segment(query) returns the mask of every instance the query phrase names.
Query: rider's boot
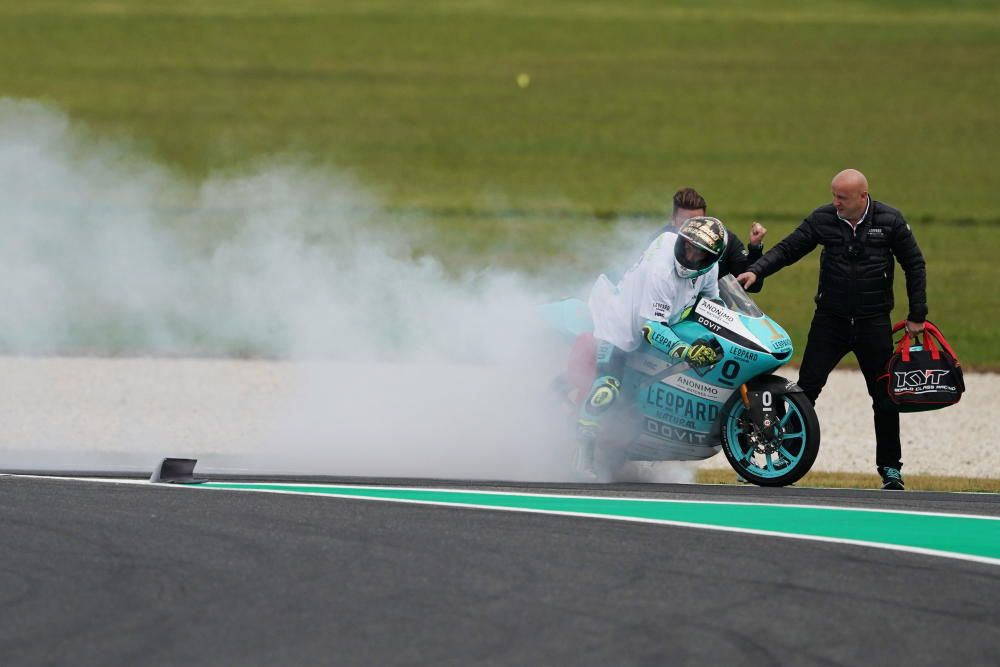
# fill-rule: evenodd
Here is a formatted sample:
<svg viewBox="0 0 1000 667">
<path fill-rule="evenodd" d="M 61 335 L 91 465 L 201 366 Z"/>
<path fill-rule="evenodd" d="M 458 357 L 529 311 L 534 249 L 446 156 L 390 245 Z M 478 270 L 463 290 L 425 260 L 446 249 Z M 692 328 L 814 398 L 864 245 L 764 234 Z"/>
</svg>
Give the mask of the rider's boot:
<svg viewBox="0 0 1000 667">
<path fill-rule="evenodd" d="M 606 375 L 595 379 L 590 392 L 581 406 L 577 423 L 577 451 L 575 461 L 575 467 L 581 472 L 590 476 L 595 476 L 594 466 L 595 450 L 603 415 L 608 411 L 620 395 L 621 382 L 614 376 Z"/>
<path fill-rule="evenodd" d="M 596 435 L 590 430 L 578 425 L 576 448 L 573 460 L 573 466 L 576 472 L 585 478 L 593 480 L 597 477 L 594 464 L 594 456 L 596 441 Z"/>
</svg>

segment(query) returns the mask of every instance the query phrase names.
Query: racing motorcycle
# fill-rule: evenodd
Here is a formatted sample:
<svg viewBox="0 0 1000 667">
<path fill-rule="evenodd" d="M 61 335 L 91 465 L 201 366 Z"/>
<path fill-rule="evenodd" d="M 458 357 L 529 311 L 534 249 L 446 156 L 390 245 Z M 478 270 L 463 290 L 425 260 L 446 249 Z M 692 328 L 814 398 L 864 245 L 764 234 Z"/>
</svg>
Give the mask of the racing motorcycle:
<svg viewBox="0 0 1000 667">
<path fill-rule="evenodd" d="M 792 357 L 793 347 L 788 333 L 760 310 L 731 274 L 719 279 L 719 301 L 700 297 L 671 328 L 684 342 L 707 344 L 715 349 L 720 360 L 711 366 L 696 368 L 668 357 L 652 346 L 644 345 L 626 356 L 620 399 L 603 418 L 595 446 L 595 471 L 601 477 L 610 477 L 627 461 L 685 461 L 706 459 L 722 451 L 740 478 L 761 486 L 782 486 L 794 483 L 809 471 L 818 453 L 821 432 L 813 406 L 795 383 L 772 373 Z M 557 380 L 558 391 L 568 398 L 574 422 L 580 404 L 588 394 L 596 373 L 591 319 L 587 305 L 577 299 L 568 299 L 544 306 L 542 315 L 573 341 L 566 373 Z"/>
</svg>

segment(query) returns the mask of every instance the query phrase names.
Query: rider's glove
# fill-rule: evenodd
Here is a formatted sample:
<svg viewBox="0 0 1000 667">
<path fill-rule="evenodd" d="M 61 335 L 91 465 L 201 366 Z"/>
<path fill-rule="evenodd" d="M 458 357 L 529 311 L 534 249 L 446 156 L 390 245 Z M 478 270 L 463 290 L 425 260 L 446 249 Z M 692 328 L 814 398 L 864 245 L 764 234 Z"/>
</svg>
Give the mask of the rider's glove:
<svg viewBox="0 0 1000 667">
<path fill-rule="evenodd" d="M 685 346 L 684 349 L 678 351 L 677 355 L 682 361 L 686 361 L 692 368 L 700 368 L 713 365 L 718 362 L 720 357 L 714 349 L 706 345 L 699 343 L 695 343 L 689 346 Z"/>
</svg>

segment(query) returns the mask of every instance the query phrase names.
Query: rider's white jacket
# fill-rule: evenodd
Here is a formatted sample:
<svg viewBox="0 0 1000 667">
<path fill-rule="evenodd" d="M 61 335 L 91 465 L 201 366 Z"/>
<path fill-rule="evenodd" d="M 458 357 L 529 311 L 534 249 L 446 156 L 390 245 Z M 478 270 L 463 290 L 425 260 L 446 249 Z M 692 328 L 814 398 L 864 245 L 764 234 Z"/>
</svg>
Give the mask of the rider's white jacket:
<svg viewBox="0 0 1000 667">
<path fill-rule="evenodd" d="M 694 304 L 698 295 L 703 294 L 711 298 L 719 298 L 717 264 L 704 274 L 692 279 L 681 278 L 675 269 L 674 248 L 676 234 L 668 231 L 657 237 L 616 286 L 603 273 L 597 280 L 591 291 L 589 306 L 594 323 L 594 337 L 606 341 L 627 352 L 637 349 L 643 340 L 641 329 L 646 321 L 661 322 L 672 325 L 680 319 L 685 309 Z"/>
</svg>

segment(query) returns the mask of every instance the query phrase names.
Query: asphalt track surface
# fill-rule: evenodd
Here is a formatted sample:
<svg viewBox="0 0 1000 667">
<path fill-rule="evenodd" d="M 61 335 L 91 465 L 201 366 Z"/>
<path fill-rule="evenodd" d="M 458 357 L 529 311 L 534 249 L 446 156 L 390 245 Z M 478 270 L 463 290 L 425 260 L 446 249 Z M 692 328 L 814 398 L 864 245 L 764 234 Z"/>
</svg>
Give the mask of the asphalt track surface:
<svg viewBox="0 0 1000 667">
<path fill-rule="evenodd" d="M 848 545 L 609 520 L 331 498 L 0 476 L 0 665 L 10 665 L 716 665 L 1000 664 L 1000 566 Z M 639 497 L 802 503 L 1000 516 L 1000 496 L 670 485 L 602 486 L 469 484 L 420 480 L 328 480 L 323 481 Z"/>
</svg>

